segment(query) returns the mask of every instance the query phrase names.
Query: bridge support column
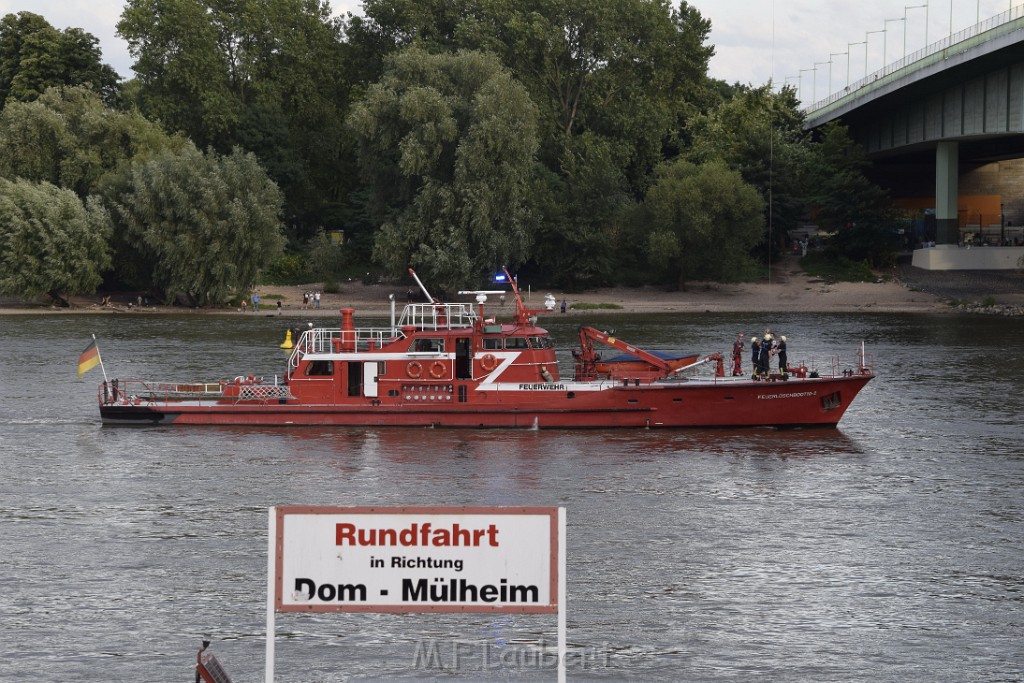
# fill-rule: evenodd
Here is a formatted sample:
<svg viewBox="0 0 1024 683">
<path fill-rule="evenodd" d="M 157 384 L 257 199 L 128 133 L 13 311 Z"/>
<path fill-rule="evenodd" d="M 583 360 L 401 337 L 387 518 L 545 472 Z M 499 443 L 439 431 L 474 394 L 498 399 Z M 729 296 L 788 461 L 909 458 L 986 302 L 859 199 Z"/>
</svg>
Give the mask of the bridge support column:
<svg viewBox="0 0 1024 683">
<path fill-rule="evenodd" d="M 959 244 L 958 196 L 958 181 L 959 151 L 957 142 L 941 141 L 937 143 L 936 156 L 936 244 Z"/>
</svg>

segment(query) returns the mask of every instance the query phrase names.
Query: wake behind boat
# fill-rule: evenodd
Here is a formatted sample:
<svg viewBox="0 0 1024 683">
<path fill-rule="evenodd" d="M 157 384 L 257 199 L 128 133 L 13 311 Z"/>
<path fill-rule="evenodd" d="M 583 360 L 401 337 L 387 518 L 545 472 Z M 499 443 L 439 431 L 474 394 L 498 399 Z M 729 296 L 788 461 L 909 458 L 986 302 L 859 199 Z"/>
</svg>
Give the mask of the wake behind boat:
<svg viewBox="0 0 1024 683">
<path fill-rule="evenodd" d="M 768 426 L 835 426 L 873 374 L 861 350 L 856 363 L 846 368 L 833 360 L 829 374 L 802 366 L 760 378 L 725 376 L 723 356 L 649 352 L 590 327 L 582 327 L 571 378 L 562 378 L 552 338 L 537 323 L 541 310 L 527 309 L 510 277 L 516 308 L 512 321 L 501 322 L 485 313 L 486 296 L 500 292 L 459 292 L 475 295 L 477 304 L 434 301 L 416 277 L 430 303 L 410 303 L 389 327 L 355 327 L 353 309 L 342 309 L 340 328 L 312 328 L 301 333 L 289 358 L 283 382 L 268 383 L 251 375 L 213 382 L 159 382 L 131 379 L 104 381 L 99 388 L 99 408 L 103 423 L 199 425 L 292 425 L 553 428 L 658 428 Z M 624 355 L 603 361 L 594 343 L 615 348 Z"/>
</svg>

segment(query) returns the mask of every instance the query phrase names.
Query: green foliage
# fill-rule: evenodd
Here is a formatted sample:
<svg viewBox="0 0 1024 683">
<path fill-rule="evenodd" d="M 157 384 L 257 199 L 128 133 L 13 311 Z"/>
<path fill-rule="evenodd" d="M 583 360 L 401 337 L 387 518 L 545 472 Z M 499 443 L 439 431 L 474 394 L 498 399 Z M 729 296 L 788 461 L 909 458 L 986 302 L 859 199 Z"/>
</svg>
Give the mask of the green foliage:
<svg viewBox="0 0 1024 683">
<path fill-rule="evenodd" d="M 58 188 L 48 183 L 34 183 L 24 180 L 10 181 L 0 178 L 0 293 L 18 296 L 28 300 L 44 292 L 67 305 L 66 295 L 94 292 L 101 280 L 101 272 L 111 263 L 107 240 L 111 231 L 109 215 L 94 196 L 83 202 L 72 192 Z"/>
<path fill-rule="evenodd" d="M 310 242 L 308 253 L 309 268 L 314 281 L 325 282 L 338 280 L 350 261 L 345 245 L 333 241 L 322 229 Z"/>
<path fill-rule="evenodd" d="M 770 208 L 772 229 L 780 234 L 796 227 L 806 208 L 806 191 L 810 138 L 803 130 L 803 118 L 794 90 L 786 87 L 776 94 L 769 84 L 756 88 L 736 86 L 725 103 L 706 114 L 694 117 L 691 126 L 693 145 L 683 156 L 698 164 L 718 159 L 741 174 L 745 182 L 757 188 L 765 204 L 766 213 Z M 765 226 L 769 225 L 767 212 Z"/>
<path fill-rule="evenodd" d="M 152 279 L 152 285 L 163 293 L 165 301 L 174 301 L 182 296 L 190 305 L 207 305 L 223 302 L 232 290 L 252 287 L 261 268 L 274 261 L 281 253 L 283 242 L 280 231 L 281 194 L 259 166 L 254 156 L 237 151 L 226 157 L 210 152 L 204 155 L 192 146 L 179 153 L 166 152 L 135 166 L 119 186 L 112 188 L 109 200 L 115 209 L 116 220 L 123 233 L 125 252 L 119 257 L 139 263 Z"/>
<path fill-rule="evenodd" d="M 864 150 L 850 139 L 846 127 L 832 121 L 822 128 L 820 142 L 812 148 L 812 172 L 807 175 L 811 193 L 810 200 L 816 208 L 816 218 L 821 227 L 834 233 L 830 243 L 840 254 L 853 261 L 865 260 L 877 267 L 891 264 L 898 241 L 897 232 L 899 217 L 890 203 L 887 192 L 871 183 L 864 174 L 869 165 Z"/>
<path fill-rule="evenodd" d="M 396 276 L 412 265 L 439 288 L 452 288 L 501 264 L 515 265 L 527 256 L 534 219 L 529 190 L 536 167 L 536 111 L 526 92 L 492 56 L 476 53 L 433 55 L 412 47 L 391 58 L 382 81 L 370 87 L 365 100 L 353 110 L 350 122 L 358 140 L 360 162 L 373 193 L 371 209 L 382 225 L 374 250 L 375 259 Z"/>
<path fill-rule="evenodd" d="M 376 280 L 380 264 L 393 276 L 413 264 L 437 289 L 460 286 L 502 265 L 524 267 L 534 279 L 569 289 L 626 281 L 747 278 L 757 267 L 749 256 L 768 246 L 766 220 L 750 219 L 750 187 L 756 188 L 776 237 L 797 224 L 812 204 L 817 222 L 836 234 L 832 245 L 845 257 L 879 266 L 891 262 L 892 227 L 886 194 L 864 180 L 865 158 L 842 131 L 827 127 L 816 143 L 807 136 L 792 88 L 753 87 L 708 80 L 710 22 L 688 3 L 641 0 L 364 0 L 362 16 L 334 19 L 326 0 L 127 0 L 118 30 L 128 42 L 138 78 L 120 87 L 100 58 L 95 38 L 77 29 L 55 30 L 40 16 L 25 12 L 0 19 L 0 96 L 10 95 L 0 117 L 0 177 L 25 179 L 105 197 L 117 225 L 111 244 L 119 256 L 107 283 L 148 289 L 156 279 L 168 295 L 196 301 L 215 300 L 227 281 L 248 288 L 262 266 L 262 282 L 332 281 L 343 272 Z M 185 137 L 222 155 L 240 148 L 257 155 L 263 179 L 228 188 L 209 160 L 186 146 Z M 292 256 L 276 259 L 266 227 L 281 194 Z M 232 198 L 249 191 L 245 203 L 260 218 L 236 235 L 225 226 L 245 224 Z M 326 245 L 318 230 L 343 226 L 347 239 L 344 249 Z M 102 105 L 115 98 L 138 108 L 120 113 Z M 266 175 L 277 185 L 264 193 Z"/>
<path fill-rule="evenodd" d="M 325 0 L 262 0 L 258 2 L 226 2 L 222 0 L 128 0 L 117 29 L 129 44 L 139 82 L 139 104 L 145 114 L 186 135 L 201 148 L 212 147 L 223 154 L 238 145 L 254 153 L 285 194 L 288 224 L 304 238 L 311 236 L 315 226 L 337 224 L 345 217 L 347 194 L 355 189 L 357 178 L 344 133 L 344 121 L 350 84 L 346 82 L 339 22 L 331 18 L 331 8 Z"/>
<path fill-rule="evenodd" d="M 623 262 L 621 213 L 646 191 L 650 170 L 663 159 L 664 150 L 680 145 L 688 117 L 716 99 L 707 85 L 706 71 L 713 49 L 706 44 L 711 24 L 685 1 L 676 10 L 669 3 L 640 0 L 588 0 L 507 2 L 392 0 L 365 0 L 365 18 L 351 21 L 348 34 L 370 69 L 372 52 L 394 50 L 415 42 L 430 51 L 480 50 L 495 53 L 526 89 L 538 109 L 539 160 L 544 166 L 530 194 L 542 218 L 536 238 L 535 265 L 543 279 L 571 288 L 610 281 Z M 374 183 L 395 182 L 382 175 Z"/>
<path fill-rule="evenodd" d="M 568 289 L 605 284 L 616 265 L 619 218 L 632 204 L 626 180 L 615 157 L 614 146 L 606 139 L 586 133 L 564 141 L 561 176 L 546 174 L 547 185 L 538 187 L 533 196 L 544 201 L 541 206 L 546 219 L 538 231 L 538 246 L 534 258 L 552 284 Z"/>
<path fill-rule="evenodd" d="M 25 102 L 36 100 L 47 88 L 69 86 L 86 86 L 103 97 L 108 104 L 113 104 L 117 96 L 118 76 L 111 66 L 101 63 L 101 54 L 96 37 L 77 28 L 71 28 L 61 31 L 54 28 L 41 16 L 28 12 L 7 15 L 0 19 L 0 108 L 9 100 Z"/>
<path fill-rule="evenodd" d="M 647 252 L 650 265 L 669 276 L 680 286 L 687 280 L 700 279 L 723 280 L 738 279 L 752 268 L 750 250 L 762 239 L 763 203 L 755 189 L 743 182 L 738 172 L 729 169 L 719 161 L 697 166 L 682 160 L 660 165 L 656 171 L 656 180 L 646 198 L 642 213 L 649 228 Z"/>
<path fill-rule="evenodd" d="M 265 284 L 282 285 L 302 284 L 311 280 L 306 259 L 302 254 L 293 253 L 284 255 L 272 261 L 261 274 L 260 281 Z"/>
<path fill-rule="evenodd" d="M 157 125 L 143 118 L 137 111 L 119 112 L 106 107 L 97 95 L 85 87 L 51 88 L 32 103 L 10 102 L 0 113 L 0 177 L 23 178 L 37 182 L 48 182 L 74 191 L 81 197 L 101 192 L 104 179 L 128 165 L 132 161 L 140 161 L 161 150 L 183 148 L 184 140 L 167 136 Z"/>
<path fill-rule="evenodd" d="M 834 250 L 826 250 L 817 252 L 812 252 L 800 259 L 800 266 L 807 274 L 818 277 L 827 282 L 874 282 L 878 278 L 865 261 L 854 261 L 840 254 Z"/>
</svg>

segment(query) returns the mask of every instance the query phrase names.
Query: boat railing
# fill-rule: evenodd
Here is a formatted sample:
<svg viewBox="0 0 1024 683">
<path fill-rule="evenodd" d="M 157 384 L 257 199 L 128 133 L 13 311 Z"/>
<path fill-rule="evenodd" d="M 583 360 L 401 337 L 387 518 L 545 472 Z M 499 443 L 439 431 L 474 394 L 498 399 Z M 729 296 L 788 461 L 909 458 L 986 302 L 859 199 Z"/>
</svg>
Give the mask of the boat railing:
<svg viewBox="0 0 1024 683">
<path fill-rule="evenodd" d="M 469 303 L 412 303 L 405 306 L 399 322 L 399 327 L 410 326 L 425 330 L 437 330 L 472 327 L 475 323 L 478 317 L 473 305 Z"/>
<path fill-rule="evenodd" d="M 322 328 L 315 328 L 304 331 L 300 336 L 289 359 L 290 369 L 296 369 L 302 357 L 307 354 L 323 354 L 344 351 L 365 351 L 381 347 L 403 337 L 401 330 L 394 330 L 390 327 L 384 328 L 367 327 L 349 330 Z"/>
<path fill-rule="evenodd" d="M 362 328 L 350 330 L 315 328 L 303 332 L 295 348 L 307 354 L 312 353 L 326 353 L 337 352 L 341 350 L 353 350 L 363 351 L 374 347 L 378 348 L 403 336 L 399 331 L 397 338 L 391 328 Z"/>
<path fill-rule="evenodd" d="M 269 401 L 293 398 L 287 384 L 278 384 L 276 378 L 273 384 L 264 383 L 262 379 L 253 377 L 246 378 L 240 376 L 231 381 L 178 383 L 128 379 L 117 379 L 101 383 L 99 387 L 100 398 L 103 404 L 134 405 L 142 403 L 156 403 L 182 401 L 215 401 L 224 399 Z M 233 387 L 231 392 L 224 391 L 227 386 Z"/>
<path fill-rule="evenodd" d="M 104 404 L 133 403 L 139 401 L 217 400 L 224 396 L 224 387 L 221 382 L 197 382 L 183 383 L 163 382 L 129 379 L 115 379 L 100 384 L 100 395 Z"/>
</svg>

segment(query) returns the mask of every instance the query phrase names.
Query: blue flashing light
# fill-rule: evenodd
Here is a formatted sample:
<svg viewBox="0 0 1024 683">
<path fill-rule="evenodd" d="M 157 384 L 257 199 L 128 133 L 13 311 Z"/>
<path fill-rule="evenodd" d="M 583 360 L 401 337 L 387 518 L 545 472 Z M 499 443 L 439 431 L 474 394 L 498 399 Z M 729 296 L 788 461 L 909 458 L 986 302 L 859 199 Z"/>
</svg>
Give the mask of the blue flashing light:
<svg viewBox="0 0 1024 683">
<path fill-rule="evenodd" d="M 505 273 L 496 273 L 493 278 L 494 283 L 504 283 L 508 281 L 508 279 Z"/>
</svg>

